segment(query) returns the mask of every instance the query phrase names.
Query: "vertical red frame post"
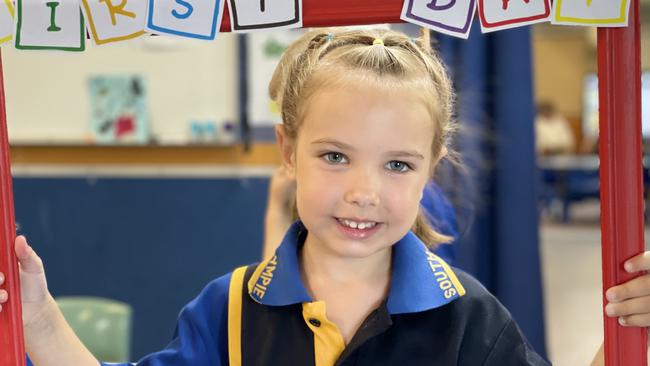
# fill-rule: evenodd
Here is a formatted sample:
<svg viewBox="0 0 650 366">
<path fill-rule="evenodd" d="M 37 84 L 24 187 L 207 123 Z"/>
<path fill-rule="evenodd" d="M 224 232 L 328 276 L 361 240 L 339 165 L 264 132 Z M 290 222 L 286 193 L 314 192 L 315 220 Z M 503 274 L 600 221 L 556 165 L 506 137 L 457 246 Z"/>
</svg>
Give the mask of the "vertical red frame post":
<svg viewBox="0 0 650 366">
<path fill-rule="evenodd" d="M 641 93 L 639 0 L 631 0 L 628 27 L 598 29 L 598 66 L 599 74 L 600 138 L 599 147 L 600 163 L 601 219 L 603 291 L 637 276 L 627 273 L 623 267 L 624 261 L 644 251 L 643 191 L 641 135 Z M 619 326 L 617 319 L 604 316 L 605 334 L 605 366 L 647 366 L 647 330 L 643 328 Z M 607 302 L 603 294 L 603 302 Z"/>
<path fill-rule="evenodd" d="M 9 291 L 9 301 L 3 305 L 3 310 L 0 314 L 0 359 L 0 365 L 15 366 L 25 366 L 25 361 L 21 300 L 20 291 L 18 264 L 13 249 L 16 235 L 11 172 L 6 117 L 6 109 L 1 52 L 0 55 L 0 182 L 0 272 L 4 272 L 6 279 L 3 288 Z"/>
</svg>

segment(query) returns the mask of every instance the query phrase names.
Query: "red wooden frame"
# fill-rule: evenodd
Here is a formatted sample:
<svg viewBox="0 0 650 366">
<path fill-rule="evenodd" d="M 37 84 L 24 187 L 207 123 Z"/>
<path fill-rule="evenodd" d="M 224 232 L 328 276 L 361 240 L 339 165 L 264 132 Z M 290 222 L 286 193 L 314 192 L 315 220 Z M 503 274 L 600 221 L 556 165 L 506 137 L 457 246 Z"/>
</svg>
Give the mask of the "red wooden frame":
<svg viewBox="0 0 650 366">
<path fill-rule="evenodd" d="M 3 305 L 3 310 L 0 314 L 0 365 L 23 366 L 25 362 L 21 298 L 19 279 L 18 264 L 14 252 L 14 242 L 16 234 L 11 173 L 6 118 L 6 109 L 2 63 L 0 54 L 0 179 L 0 272 L 4 273 L 6 277 L 4 286 L 10 293 L 8 302 Z"/>
<path fill-rule="evenodd" d="M 639 0 L 633 0 L 630 11 L 630 26 L 623 28 L 598 29 L 600 103 L 601 217 L 603 252 L 603 285 L 604 289 L 633 278 L 622 269 L 623 261 L 643 251 L 643 217 L 642 194 L 640 77 Z M 10 291 L 10 299 L 0 314 L 0 366 L 25 366 L 19 279 L 19 275 L 14 252 L 15 227 L 3 80 L 2 75 L 2 63 L 0 58 L 0 164 L 0 271 L 5 273 L 7 277 L 4 287 Z M 303 27 L 371 24 L 399 22 L 403 0 L 303 0 Z M 645 329 L 622 328 L 614 319 L 605 318 L 605 361 L 607 366 L 646 365 L 647 334 Z M 228 11 L 226 6 L 220 31 L 230 31 L 230 24 Z"/>
<path fill-rule="evenodd" d="M 623 268 L 624 261 L 644 251 L 643 186 L 641 136 L 641 91 L 639 0 L 634 0 L 630 5 L 629 26 L 624 28 L 599 28 L 598 33 L 598 48 L 600 127 L 599 153 L 600 157 L 602 259 L 603 291 L 639 275 L 628 274 Z M 647 365 L 647 330 L 643 328 L 627 328 L 619 325 L 617 319 L 605 317 L 605 362 L 606 366 Z"/>
</svg>

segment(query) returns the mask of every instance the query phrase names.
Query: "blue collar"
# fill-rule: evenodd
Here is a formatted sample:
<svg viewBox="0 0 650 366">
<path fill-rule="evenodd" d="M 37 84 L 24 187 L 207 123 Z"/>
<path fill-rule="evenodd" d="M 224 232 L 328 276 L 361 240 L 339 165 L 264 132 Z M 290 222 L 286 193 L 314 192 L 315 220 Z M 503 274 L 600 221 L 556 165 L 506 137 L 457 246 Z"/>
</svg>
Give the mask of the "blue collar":
<svg viewBox="0 0 650 366">
<path fill-rule="evenodd" d="M 392 271 L 391 283 L 387 303 L 387 308 L 390 314 L 410 313 L 424 311 L 442 306 L 464 295 L 465 290 L 450 267 L 442 259 L 430 252 L 414 233 L 409 232 L 393 246 Z M 298 259 L 298 249 L 303 242 L 307 232 L 301 222 L 297 221 L 291 226 L 274 256 L 259 264 L 253 274 L 248 284 L 249 294 L 256 301 L 264 305 L 282 306 L 313 301 L 302 282 Z"/>
</svg>

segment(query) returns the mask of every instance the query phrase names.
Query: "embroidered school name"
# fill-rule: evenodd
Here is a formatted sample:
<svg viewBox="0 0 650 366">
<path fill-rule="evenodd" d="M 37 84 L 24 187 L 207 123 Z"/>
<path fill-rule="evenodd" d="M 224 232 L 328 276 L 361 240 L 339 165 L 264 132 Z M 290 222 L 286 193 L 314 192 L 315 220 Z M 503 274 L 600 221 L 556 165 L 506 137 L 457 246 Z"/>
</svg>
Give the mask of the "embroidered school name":
<svg viewBox="0 0 650 366">
<path fill-rule="evenodd" d="M 267 290 L 267 287 L 270 283 L 273 278 L 273 273 L 277 266 L 277 256 L 275 256 L 269 260 L 269 261 L 262 271 L 258 280 L 255 284 L 252 290 L 253 295 L 258 297 L 259 299 L 263 298 Z"/>
<path fill-rule="evenodd" d="M 436 255 L 430 252 L 427 252 L 427 258 L 429 265 L 433 272 L 437 283 L 439 287 L 442 291 L 446 300 L 454 296 L 458 293 L 456 289 L 453 285 L 449 276 L 444 266 Z"/>
</svg>

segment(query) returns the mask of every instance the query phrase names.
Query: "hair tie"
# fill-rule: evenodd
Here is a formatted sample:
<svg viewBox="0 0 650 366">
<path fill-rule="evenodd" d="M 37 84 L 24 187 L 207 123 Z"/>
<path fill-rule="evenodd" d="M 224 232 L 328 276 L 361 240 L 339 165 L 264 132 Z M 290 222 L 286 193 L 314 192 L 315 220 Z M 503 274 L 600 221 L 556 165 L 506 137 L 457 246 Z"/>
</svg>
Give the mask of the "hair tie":
<svg viewBox="0 0 650 366">
<path fill-rule="evenodd" d="M 326 38 L 328 42 L 331 42 L 332 41 L 334 36 L 332 32 L 328 32 L 327 34 L 327 38 Z"/>
<path fill-rule="evenodd" d="M 378 38 L 376 38 L 375 40 L 374 38 L 373 45 L 382 45 L 383 47 L 384 43 L 383 40 Z"/>
</svg>

